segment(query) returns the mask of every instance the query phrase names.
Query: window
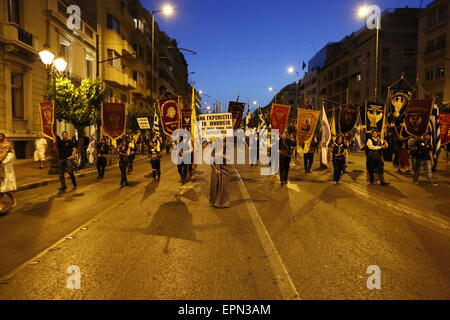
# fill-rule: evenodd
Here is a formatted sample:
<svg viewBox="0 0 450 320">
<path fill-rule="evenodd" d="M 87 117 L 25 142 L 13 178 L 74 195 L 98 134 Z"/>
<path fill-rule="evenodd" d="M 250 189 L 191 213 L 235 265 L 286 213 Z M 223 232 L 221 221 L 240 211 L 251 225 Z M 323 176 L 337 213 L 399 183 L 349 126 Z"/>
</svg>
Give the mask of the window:
<svg viewBox="0 0 450 320">
<path fill-rule="evenodd" d="M 407 56 L 415 56 L 415 49 L 413 48 L 405 48 L 404 51 L 404 55 Z"/>
<path fill-rule="evenodd" d="M 354 64 L 355 66 L 358 65 L 358 62 L 359 64 L 362 59 L 362 56 L 360 55 L 354 59 Z"/>
<path fill-rule="evenodd" d="M 20 25 L 20 0 L 7 0 L 8 4 L 8 21 L 11 22 L 15 23 L 19 25 Z"/>
<path fill-rule="evenodd" d="M 115 31 L 118 33 L 120 33 L 120 24 L 118 20 L 112 15 L 108 13 L 107 16 L 107 28 Z"/>
<path fill-rule="evenodd" d="M 436 68 L 436 79 L 441 79 L 445 78 L 445 65 L 441 65 Z"/>
<path fill-rule="evenodd" d="M 23 119 L 24 119 L 24 102 L 23 79 L 23 75 L 19 73 L 12 73 L 11 76 L 11 85 L 12 107 L 12 113 L 14 118 Z"/>
<path fill-rule="evenodd" d="M 92 30 L 86 26 L 85 27 L 85 33 L 89 38 L 93 39 L 94 35 Z"/>
<path fill-rule="evenodd" d="M 127 95 L 122 93 L 121 92 L 121 96 L 120 100 L 121 98 L 121 103 L 127 103 Z"/>
<path fill-rule="evenodd" d="M 71 69 L 70 68 L 70 46 L 66 43 L 60 43 L 60 48 L 59 53 L 65 60 L 68 64 L 67 66 L 67 70 Z"/>
<path fill-rule="evenodd" d="M 443 36 L 438 37 L 436 41 L 436 44 L 435 49 L 438 50 L 442 49 L 446 47 L 446 35 L 441 35 Z"/>
<path fill-rule="evenodd" d="M 433 40 L 429 41 L 427 43 L 426 49 L 426 53 L 430 53 L 434 51 L 435 47 L 435 41 Z"/>
<path fill-rule="evenodd" d="M 425 77 L 426 81 L 430 81 L 434 80 L 434 73 L 433 69 L 429 68 L 427 70 L 426 68 L 426 73 Z"/>
<path fill-rule="evenodd" d="M 430 12 L 427 17 L 427 24 L 428 28 L 433 27 L 436 23 L 436 15 L 435 11 L 431 12 Z"/>
<path fill-rule="evenodd" d="M 115 51 L 111 49 L 107 49 L 107 55 L 108 65 L 112 66 L 113 67 L 121 69 L 120 68 L 120 55 Z"/>
<path fill-rule="evenodd" d="M 86 77 L 89 78 L 93 78 L 94 74 L 93 73 L 93 60 L 90 56 L 86 57 Z"/>
<path fill-rule="evenodd" d="M 105 91 L 105 95 L 106 101 L 111 102 L 112 102 L 112 100 L 114 96 L 114 90 L 112 88 L 108 87 L 106 87 Z"/>
<path fill-rule="evenodd" d="M 448 7 L 443 7 L 439 9 L 438 10 L 438 21 L 439 23 L 444 21 L 447 20 L 448 14 Z"/>
<path fill-rule="evenodd" d="M 356 76 L 356 81 L 359 82 L 362 80 L 362 76 L 361 73 L 357 73 Z"/>
<path fill-rule="evenodd" d="M 135 29 L 137 29 L 144 33 L 145 30 L 144 23 L 143 21 L 138 19 L 134 19 L 134 23 Z"/>
</svg>

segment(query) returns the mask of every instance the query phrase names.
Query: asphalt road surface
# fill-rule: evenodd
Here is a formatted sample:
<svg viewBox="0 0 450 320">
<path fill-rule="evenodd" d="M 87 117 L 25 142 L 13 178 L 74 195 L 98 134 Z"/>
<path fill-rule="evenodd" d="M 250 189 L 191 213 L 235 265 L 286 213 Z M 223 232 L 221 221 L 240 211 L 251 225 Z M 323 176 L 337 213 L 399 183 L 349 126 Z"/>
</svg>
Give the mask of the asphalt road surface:
<svg viewBox="0 0 450 320">
<path fill-rule="evenodd" d="M 159 183 L 145 176 L 151 171 L 148 163 L 138 163 L 129 178 L 131 187 L 119 189 L 119 168 L 108 168 L 105 179 L 100 181 L 93 177 L 80 179 L 78 189 L 58 194 L 58 185 L 54 184 L 18 193 L 19 205 L 9 216 L 0 219 L 0 299 L 334 299 L 450 299 L 450 231 L 445 214 L 445 198 L 440 204 L 443 212 L 429 214 L 419 205 L 412 204 L 409 214 L 407 204 L 390 200 L 377 190 L 373 193 L 363 184 L 350 181 L 340 186 L 332 185 L 329 171 L 316 171 L 308 175 L 295 170 L 291 171 L 291 184 L 282 188 L 276 176 L 260 176 L 258 167 L 237 166 L 230 185 L 232 209 L 212 209 L 208 201 L 210 168 L 205 165 L 199 167 L 196 174 L 187 185 L 181 186 L 175 166 L 165 157 L 162 166 L 162 177 Z M 381 271 L 381 289 L 368 290 L 369 266 L 378 266 Z M 431 191 L 424 195 L 432 202 L 434 197 Z M 80 284 L 79 290 L 67 284 Z"/>
</svg>

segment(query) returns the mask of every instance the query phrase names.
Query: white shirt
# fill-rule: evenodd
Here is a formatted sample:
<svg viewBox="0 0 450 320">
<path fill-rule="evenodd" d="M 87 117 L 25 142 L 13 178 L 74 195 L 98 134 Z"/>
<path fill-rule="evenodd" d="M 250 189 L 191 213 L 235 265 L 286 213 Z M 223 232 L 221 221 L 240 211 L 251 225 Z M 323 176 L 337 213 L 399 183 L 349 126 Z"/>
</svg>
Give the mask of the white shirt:
<svg viewBox="0 0 450 320">
<path fill-rule="evenodd" d="M 39 138 L 41 139 L 36 139 L 35 142 L 35 146 L 37 151 L 45 151 L 47 144 L 47 142 L 45 138 Z"/>
<path fill-rule="evenodd" d="M 387 148 L 388 146 L 387 141 L 385 146 L 383 145 L 373 145 L 372 140 L 373 139 L 369 139 L 367 143 L 367 147 L 371 150 L 380 150 L 384 148 Z M 382 141 L 378 142 L 381 143 L 381 142 Z"/>
</svg>

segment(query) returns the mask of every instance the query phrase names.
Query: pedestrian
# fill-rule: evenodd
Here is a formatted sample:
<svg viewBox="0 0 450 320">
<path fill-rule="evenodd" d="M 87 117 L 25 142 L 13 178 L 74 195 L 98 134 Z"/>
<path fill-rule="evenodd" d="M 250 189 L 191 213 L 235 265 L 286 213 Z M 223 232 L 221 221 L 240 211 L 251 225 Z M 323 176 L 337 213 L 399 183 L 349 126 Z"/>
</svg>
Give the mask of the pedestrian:
<svg viewBox="0 0 450 320">
<path fill-rule="evenodd" d="M 409 155 L 408 144 L 408 139 L 402 139 L 400 136 L 397 142 L 397 149 L 393 152 L 396 152 L 394 159 L 395 159 L 394 163 L 394 167 L 396 168 L 398 173 L 402 173 L 402 170 L 406 170 L 406 173 L 410 171 Z"/>
<path fill-rule="evenodd" d="M 177 169 L 180 176 L 180 183 L 183 185 L 187 182 L 189 169 L 188 164 L 184 163 L 186 162 L 184 158 L 185 154 L 186 151 L 183 151 L 183 148 L 180 148 L 180 150 L 178 153 L 178 158 Z M 178 145 L 183 143 L 183 137 L 181 136 L 178 140 Z M 175 148 L 176 144 L 172 147 Z M 190 157 L 190 153 L 189 155 L 188 159 Z"/>
<path fill-rule="evenodd" d="M 10 200 L 11 208 L 15 208 L 17 206 L 17 202 L 15 198 L 13 192 L 17 191 L 16 178 L 13 165 L 14 165 L 15 156 L 14 152 L 13 145 L 5 140 L 6 136 L 2 133 L 0 133 L 0 214 L 4 214 L 4 210 L 8 208 L 4 200 L 5 194 Z"/>
<path fill-rule="evenodd" d="M 161 176 L 161 162 L 160 160 L 162 155 L 161 154 L 161 146 L 159 140 L 155 140 L 151 142 L 150 151 L 150 160 L 152 168 L 152 174 L 154 179 L 158 179 L 159 180 Z"/>
<path fill-rule="evenodd" d="M 305 173 L 312 173 L 311 169 L 312 169 L 313 164 L 314 160 L 314 153 L 316 148 L 316 144 L 314 140 L 313 140 L 310 145 L 308 150 L 304 153 L 304 165 Z"/>
<path fill-rule="evenodd" d="M 166 150 L 166 154 L 169 155 L 171 151 L 172 145 L 170 137 L 167 137 L 166 140 L 166 144 L 165 146 Z"/>
<path fill-rule="evenodd" d="M 77 188 L 77 184 L 73 169 L 73 160 L 77 154 L 77 150 L 76 145 L 73 141 L 68 138 L 69 137 L 67 132 L 62 132 L 62 138 L 57 142 L 58 154 L 59 158 L 58 162 L 59 168 L 59 175 L 61 187 L 58 191 L 65 191 L 67 188 L 65 177 L 66 170 L 69 175 L 72 182 L 73 188 Z"/>
<path fill-rule="evenodd" d="M 46 158 L 46 154 L 48 150 L 48 145 L 46 140 L 43 136 L 42 133 L 38 133 L 37 138 L 35 141 L 35 147 L 34 158 L 35 162 L 39 162 L 39 168 L 43 170 L 44 166 Z"/>
<path fill-rule="evenodd" d="M 288 178 L 290 166 L 291 161 L 292 151 L 294 147 L 293 143 L 288 137 L 287 131 L 286 131 L 284 132 L 283 132 L 279 141 L 279 151 L 280 173 L 280 178 L 281 186 L 282 186 L 288 183 Z"/>
<path fill-rule="evenodd" d="M 212 165 L 211 177 L 210 186 L 210 202 L 213 208 L 231 208 L 231 203 L 229 189 L 230 174 L 231 173 L 228 167 L 226 157 L 222 155 L 223 162 L 218 160 L 222 157 L 214 157 L 214 161 Z M 225 152 L 222 153 L 225 154 Z"/>
<path fill-rule="evenodd" d="M 107 158 L 110 152 L 110 148 L 108 142 L 107 144 L 106 138 L 103 137 L 96 147 L 98 156 L 97 159 L 97 165 L 98 179 L 103 179 L 104 177 L 105 172 L 107 164 Z"/>
<path fill-rule="evenodd" d="M 345 165 L 345 154 L 346 146 L 344 142 L 344 136 L 340 134 L 336 138 L 334 143 L 333 141 L 332 154 L 332 158 L 334 170 L 333 180 L 336 185 L 340 184 L 340 179 L 343 173 L 343 172 Z"/>
<path fill-rule="evenodd" d="M 388 143 L 380 138 L 378 130 L 373 130 L 371 136 L 367 142 L 367 165 L 369 173 L 370 183 L 372 186 L 376 180 L 374 178 L 375 174 L 375 170 L 378 174 L 381 185 L 386 186 L 390 184 L 384 180 L 384 167 L 383 150 L 388 148 Z"/>
<path fill-rule="evenodd" d="M 133 171 L 133 166 L 136 155 L 136 145 L 135 140 L 133 136 L 129 136 L 127 140 L 128 146 L 128 150 L 129 154 L 128 159 L 128 173 L 134 172 Z"/>
<path fill-rule="evenodd" d="M 119 161 L 119 166 L 121 173 L 121 178 L 120 185 L 122 189 L 124 186 L 128 186 L 127 174 L 128 164 L 129 151 L 128 144 L 126 139 L 123 139 L 118 147 Z"/>
<path fill-rule="evenodd" d="M 344 155 L 344 165 L 342 169 L 342 174 L 346 174 L 349 162 L 349 158 L 350 140 L 350 136 L 345 136 L 344 134 L 343 138 L 344 148 L 345 146 Z"/>
<path fill-rule="evenodd" d="M 413 171 L 414 169 L 413 182 L 414 184 L 418 184 L 420 173 L 423 166 L 426 173 L 427 178 L 430 184 L 434 186 L 438 186 L 433 180 L 432 174 L 432 170 L 434 163 L 432 152 L 432 148 L 430 139 L 430 135 L 427 135 L 420 137 L 413 142 L 412 147 L 411 155 L 414 159 L 414 164 Z"/>
<path fill-rule="evenodd" d="M 296 163 L 298 156 L 297 146 L 296 139 L 296 135 L 292 133 L 289 137 L 292 142 L 294 146 L 292 153 L 291 167 L 294 168 L 296 168 Z"/>
</svg>

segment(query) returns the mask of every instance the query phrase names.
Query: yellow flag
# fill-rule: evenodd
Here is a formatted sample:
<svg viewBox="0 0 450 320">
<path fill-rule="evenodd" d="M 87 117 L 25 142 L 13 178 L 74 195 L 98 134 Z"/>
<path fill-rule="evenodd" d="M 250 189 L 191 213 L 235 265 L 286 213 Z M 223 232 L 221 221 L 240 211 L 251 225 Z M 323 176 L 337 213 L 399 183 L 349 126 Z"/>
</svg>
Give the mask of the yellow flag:
<svg viewBox="0 0 450 320">
<path fill-rule="evenodd" d="M 191 137 L 193 141 L 195 141 L 196 127 L 195 129 L 196 119 L 196 110 L 195 91 L 195 87 L 192 87 L 192 100 L 191 107 L 192 111 L 191 116 Z"/>
<path fill-rule="evenodd" d="M 331 127 L 331 134 L 333 138 L 333 139 L 337 136 L 336 127 L 336 123 L 335 116 L 333 113 L 333 117 Z"/>
</svg>

